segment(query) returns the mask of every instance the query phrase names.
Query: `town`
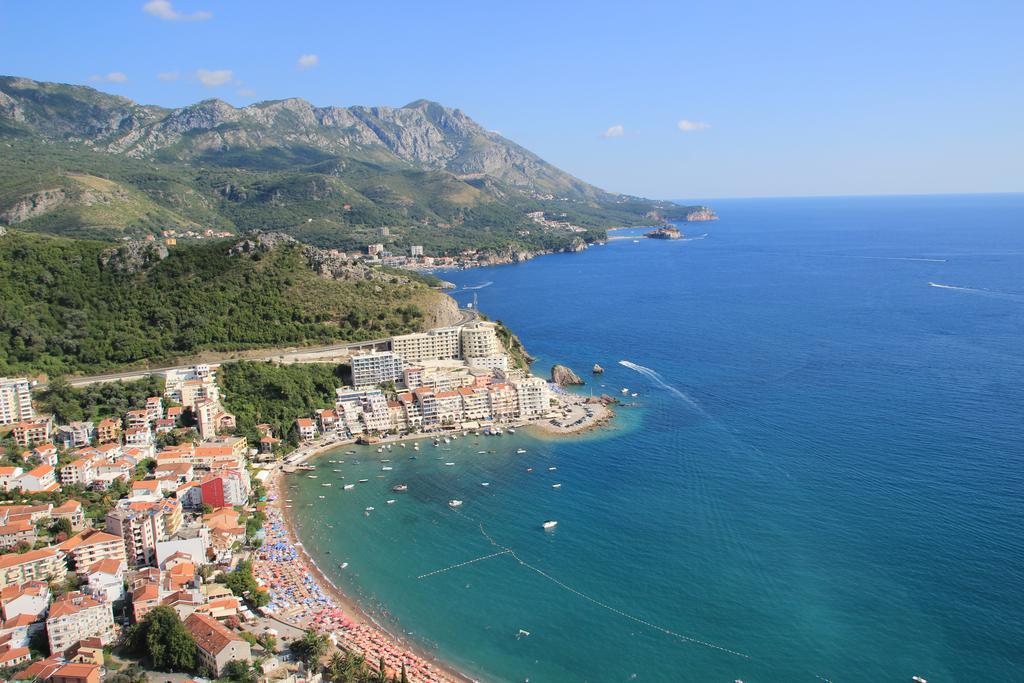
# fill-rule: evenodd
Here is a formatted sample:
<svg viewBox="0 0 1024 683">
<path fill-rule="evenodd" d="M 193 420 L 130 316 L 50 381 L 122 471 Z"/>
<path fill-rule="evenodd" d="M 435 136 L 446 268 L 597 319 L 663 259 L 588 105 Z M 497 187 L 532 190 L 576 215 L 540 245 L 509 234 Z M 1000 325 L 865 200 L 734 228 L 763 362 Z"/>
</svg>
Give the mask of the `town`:
<svg viewBox="0 0 1024 683">
<path fill-rule="evenodd" d="M 474 319 L 464 324 L 397 336 L 353 348 L 348 360 L 352 384 L 336 388 L 334 403 L 296 420 L 289 434 L 275 434 L 270 424 L 258 424 L 258 444 L 236 434 L 236 418 L 225 407 L 216 365 L 199 365 L 163 371 L 163 393 L 146 397 L 136 408 L 95 421 L 60 422 L 36 410 L 29 378 L 0 379 L 0 436 L 6 431 L 4 463 L 0 473 L 0 567 L 0 671 L 13 672 L 12 680 L 96 683 L 115 666 L 128 666 L 131 639 L 172 612 L 196 645 L 195 675 L 232 677 L 259 653 L 260 674 L 270 680 L 317 681 L 319 674 L 293 659 L 276 639 L 289 622 L 304 634 L 311 625 L 307 614 L 288 614 L 289 596 L 308 589 L 304 575 L 283 586 L 278 581 L 294 565 L 280 564 L 279 549 L 289 546 L 272 492 L 276 479 L 316 452 L 345 443 L 424 437 L 458 431 L 491 434 L 528 424 L 564 434 L 601 424 L 610 413 L 602 401 L 569 393 L 516 365 L 503 344 L 496 322 Z M 383 666 L 395 675 L 411 666 L 416 680 L 442 680 L 413 655 L 393 654 Z M 353 630 L 349 640 L 331 641 L 362 657 L 373 637 Z M 334 606 L 324 608 L 332 619 L 342 618 Z"/>
</svg>

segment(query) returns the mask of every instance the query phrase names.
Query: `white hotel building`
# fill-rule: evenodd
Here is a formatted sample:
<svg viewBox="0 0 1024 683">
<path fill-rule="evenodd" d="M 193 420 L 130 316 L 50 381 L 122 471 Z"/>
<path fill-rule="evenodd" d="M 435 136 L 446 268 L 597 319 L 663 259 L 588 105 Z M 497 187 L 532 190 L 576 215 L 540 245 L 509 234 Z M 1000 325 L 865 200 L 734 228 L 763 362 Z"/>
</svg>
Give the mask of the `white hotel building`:
<svg viewBox="0 0 1024 683">
<path fill-rule="evenodd" d="M 391 352 L 406 362 L 415 364 L 428 360 L 451 360 L 460 358 L 460 327 L 446 327 L 434 329 L 423 333 L 415 333 L 391 337 Z"/>
<path fill-rule="evenodd" d="M 352 357 L 351 363 L 352 373 L 352 383 L 356 388 L 373 387 L 386 382 L 402 382 L 402 373 L 404 365 L 402 358 L 394 352 L 371 352 Z"/>
</svg>

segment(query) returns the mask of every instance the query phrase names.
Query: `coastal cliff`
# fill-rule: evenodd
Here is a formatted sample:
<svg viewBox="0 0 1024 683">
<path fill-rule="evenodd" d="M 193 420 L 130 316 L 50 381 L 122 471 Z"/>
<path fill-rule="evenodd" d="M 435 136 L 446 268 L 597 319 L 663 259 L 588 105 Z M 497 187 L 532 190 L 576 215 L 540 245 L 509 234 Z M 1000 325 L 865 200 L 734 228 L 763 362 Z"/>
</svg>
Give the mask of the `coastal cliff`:
<svg viewBox="0 0 1024 683">
<path fill-rule="evenodd" d="M 702 206 L 688 212 L 685 217 L 685 220 L 689 222 L 696 222 L 717 220 L 718 218 L 717 214 L 710 208 Z"/>
<path fill-rule="evenodd" d="M 577 236 L 566 247 L 546 250 L 532 250 L 510 245 L 500 249 L 482 251 L 478 261 L 478 265 L 485 266 L 521 263 L 545 254 L 556 253 L 577 253 L 585 251 L 588 247 L 587 241 Z"/>
<path fill-rule="evenodd" d="M 423 329 L 429 329 L 437 327 L 446 327 L 458 324 L 462 319 L 457 302 L 449 295 L 438 293 L 438 295 L 431 298 L 428 304 L 424 306 L 423 312 L 424 316 Z"/>
</svg>

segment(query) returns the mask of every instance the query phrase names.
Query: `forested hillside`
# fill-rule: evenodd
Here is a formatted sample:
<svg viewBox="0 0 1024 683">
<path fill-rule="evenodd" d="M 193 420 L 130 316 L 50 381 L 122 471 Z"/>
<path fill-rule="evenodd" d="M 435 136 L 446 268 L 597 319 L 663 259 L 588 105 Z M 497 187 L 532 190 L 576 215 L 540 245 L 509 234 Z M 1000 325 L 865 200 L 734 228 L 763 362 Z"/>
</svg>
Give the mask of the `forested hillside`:
<svg viewBox="0 0 1024 683">
<path fill-rule="evenodd" d="M 444 295 L 412 279 L 365 268 L 346 280 L 325 279 L 312 271 L 299 243 L 282 243 L 244 253 L 230 253 L 237 240 L 202 241 L 167 251 L 157 247 L 140 250 L 98 242 L 11 231 L 0 237 L 0 374 L 47 373 L 91 373 L 145 362 L 158 362 L 204 350 L 230 350 L 365 339 L 420 329 L 425 307 Z"/>
</svg>

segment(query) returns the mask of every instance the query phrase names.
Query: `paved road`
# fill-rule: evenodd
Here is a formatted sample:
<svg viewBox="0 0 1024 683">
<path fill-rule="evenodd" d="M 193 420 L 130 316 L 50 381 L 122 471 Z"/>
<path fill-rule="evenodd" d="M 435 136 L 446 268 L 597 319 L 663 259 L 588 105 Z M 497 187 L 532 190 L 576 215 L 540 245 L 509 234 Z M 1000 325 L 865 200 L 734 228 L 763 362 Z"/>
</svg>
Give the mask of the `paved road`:
<svg viewBox="0 0 1024 683">
<path fill-rule="evenodd" d="M 264 354 L 244 357 L 246 360 L 261 361 L 275 361 L 286 364 L 295 363 L 322 362 L 329 359 L 348 355 L 353 352 L 373 349 L 386 351 L 389 337 L 359 342 L 309 347 L 296 347 L 285 349 L 275 349 Z M 87 376 L 68 378 L 68 384 L 75 387 L 87 386 L 93 384 L 109 382 L 138 380 L 150 375 L 165 373 L 172 370 L 182 370 L 193 367 L 195 362 L 181 365 Z M 459 309 L 461 318 L 454 326 L 466 325 L 477 318 L 476 311 L 469 309 Z M 221 362 L 212 362 L 208 364 L 215 367 Z"/>
</svg>

